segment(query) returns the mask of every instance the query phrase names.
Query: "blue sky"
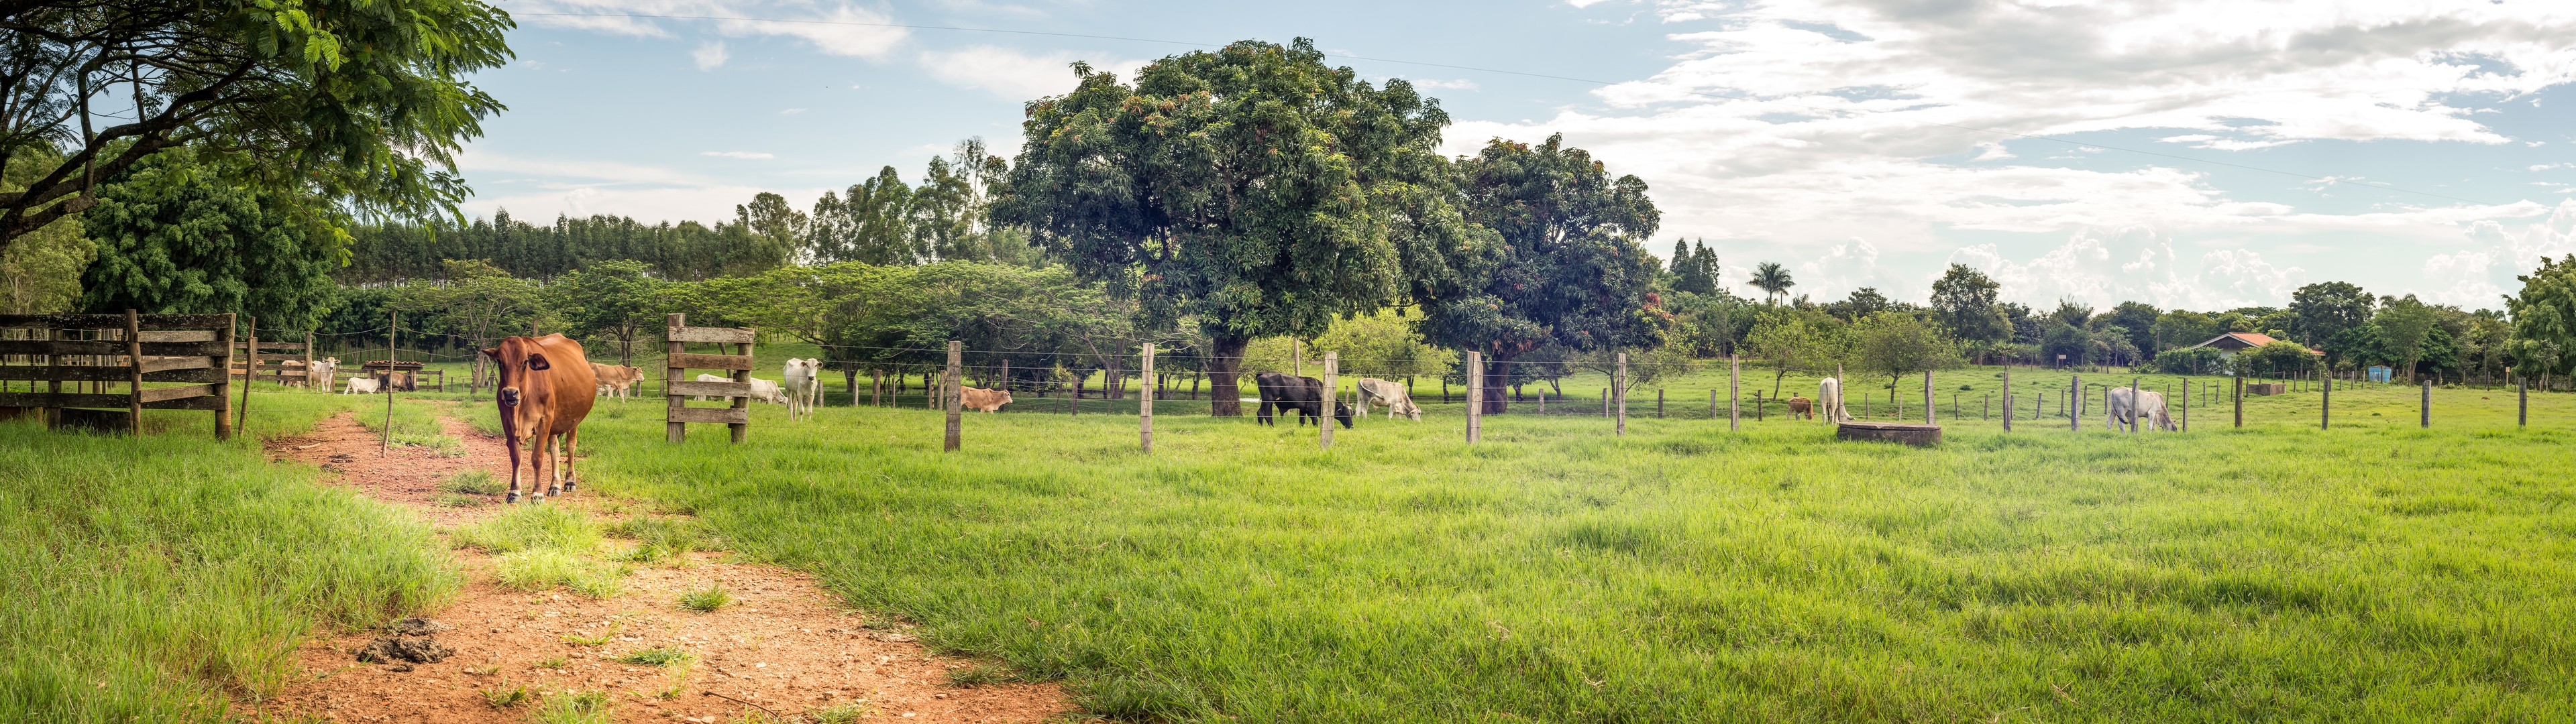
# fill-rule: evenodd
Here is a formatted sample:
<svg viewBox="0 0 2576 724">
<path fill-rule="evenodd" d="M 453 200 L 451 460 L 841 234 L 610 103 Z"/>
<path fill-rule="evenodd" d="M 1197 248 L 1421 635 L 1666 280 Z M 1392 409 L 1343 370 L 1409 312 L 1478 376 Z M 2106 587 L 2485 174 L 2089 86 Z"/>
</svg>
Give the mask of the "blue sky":
<svg viewBox="0 0 2576 724">
<path fill-rule="evenodd" d="M 2004 281 L 2006 299 L 2044 306 L 2064 297 L 2099 306 L 2131 299 L 2195 309 L 2282 304 L 2299 284 L 2338 280 L 2473 308 L 2492 307 L 2539 258 L 2576 250 L 2576 3 L 2245 0 L 2132 3 L 1851 0 L 1578 0 L 1558 3 L 740 2 L 729 0 L 549 0 L 502 2 L 518 18 L 517 63 L 474 80 L 510 106 L 461 159 L 481 216 L 502 208 L 533 221 L 590 213 L 714 221 L 762 190 L 802 205 L 891 165 L 916 182 L 927 159 L 974 135 L 1006 155 L 1017 148 L 1021 103 L 1072 86 L 1067 62 L 1130 70 L 1156 58 L 1235 40 L 1307 38 L 1365 77 L 1411 79 L 1452 112 L 1448 151 L 1465 155 L 1493 137 L 1535 142 L 1552 133 L 1649 182 L 1666 222 L 1649 247 L 1664 254 L 1676 238 L 1706 239 L 1737 283 L 1760 261 L 1787 263 L 1802 293 L 1833 300 L 1862 285 L 1918 301 L 1948 262 L 1973 265 Z M 885 27 L 877 23 L 1029 31 L 1013 33 Z M 1598 79 L 1602 85 L 1493 71 Z"/>
</svg>

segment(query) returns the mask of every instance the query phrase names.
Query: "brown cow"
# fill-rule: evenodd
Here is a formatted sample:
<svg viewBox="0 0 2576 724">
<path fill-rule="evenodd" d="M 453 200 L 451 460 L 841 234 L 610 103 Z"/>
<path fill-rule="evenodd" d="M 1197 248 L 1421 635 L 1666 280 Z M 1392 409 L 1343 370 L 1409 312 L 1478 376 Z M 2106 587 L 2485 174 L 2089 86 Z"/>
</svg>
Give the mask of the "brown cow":
<svg viewBox="0 0 2576 724">
<path fill-rule="evenodd" d="M 482 350 L 495 361 L 498 374 L 496 400 L 510 455 L 510 486 L 505 502 L 516 503 L 520 497 L 520 452 L 525 445 L 530 455 L 532 502 L 542 502 L 546 496 L 569 493 L 576 484 L 572 464 L 576 450 L 578 426 L 592 408 L 598 384 L 580 344 L 557 333 L 538 338 L 515 336 L 504 339 L 499 347 Z M 553 447 L 559 434 L 563 441 L 560 456 Z"/>
<path fill-rule="evenodd" d="M 963 409 L 980 410 L 989 413 L 995 412 L 1002 406 L 1014 402 L 1008 390 L 992 390 L 970 387 L 961 387 Z"/>
<path fill-rule="evenodd" d="M 642 379 L 641 369 L 629 366 L 590 363 L 591 368 L 598 383 L 600 396 L 615 397 L 633 397 L 633 387 Z"/>
<path fill-rule="evenodd" d="M 1793 419 L 1813 419 L 1811 401 L 1802 396 L 1793 396 L 1788 402 L 1790 412 Z"/>
</svg>

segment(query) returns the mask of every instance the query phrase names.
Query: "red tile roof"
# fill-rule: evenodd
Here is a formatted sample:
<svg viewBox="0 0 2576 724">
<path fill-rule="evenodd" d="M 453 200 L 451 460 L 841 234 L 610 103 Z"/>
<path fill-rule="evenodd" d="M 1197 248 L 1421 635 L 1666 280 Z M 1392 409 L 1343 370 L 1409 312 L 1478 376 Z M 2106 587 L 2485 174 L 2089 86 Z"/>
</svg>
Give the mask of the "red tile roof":
<svg viewBox="0 0 2576 724">
<path fill-rule="evenodd" d="M 2263 334 L 2247 332 L 2228 332 L 2193 347 L 2214 347 L 2220 349 L 2234 349 L 2259 347 L 2279 340 Z M 2323 351 L 2311 349 L 2307 353 L 2321 355 Z M 2233 342 L 2233 344 L 2220 344 L 2223 342 Z"/>
</svg>

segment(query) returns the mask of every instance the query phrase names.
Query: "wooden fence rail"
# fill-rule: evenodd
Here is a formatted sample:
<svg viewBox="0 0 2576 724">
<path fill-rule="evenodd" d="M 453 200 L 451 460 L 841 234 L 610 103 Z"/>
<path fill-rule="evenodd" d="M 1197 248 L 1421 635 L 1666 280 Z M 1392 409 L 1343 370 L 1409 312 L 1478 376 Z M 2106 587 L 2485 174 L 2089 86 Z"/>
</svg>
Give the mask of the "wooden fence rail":
<svg viewBox="0 0 2576 724">
<path fill-rule="evenodd" d="M 0 315 L 0 413 L 42 415 L 50 428 L 68 425 L 139 432 L 142 409 L 206 410 L 215 413 L 215 435 L 228 439 L 232 431 L 228 394 L 234 349 L 234 315 L 140 315 L 131 311 L 122 315 L 68 314 L 34 315 Z"/>
</svg>

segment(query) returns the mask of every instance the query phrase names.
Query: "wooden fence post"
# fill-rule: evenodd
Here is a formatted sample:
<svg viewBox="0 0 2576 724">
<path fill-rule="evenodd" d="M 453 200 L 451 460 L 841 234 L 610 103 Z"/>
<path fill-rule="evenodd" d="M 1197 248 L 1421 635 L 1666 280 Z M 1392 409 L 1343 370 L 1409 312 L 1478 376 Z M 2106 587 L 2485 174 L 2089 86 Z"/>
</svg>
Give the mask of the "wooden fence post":
<svg viewBox="0 0 2576 724">
<path fill-rule="evenodd" d="M 2429 417 L 2431 380 L 2418 378 L 2422 388 L 2422 394 L 2419 409 L 2419 427 L 2429 428 Z"/>
<path fill-rule="evenodd" d="M 682 368 L 666 366 L 664 390 L 669 412 L 666 416 L 666 442 L 679 443 L 685 440 L 686 423 L 680 421 L 685 398 L 670 393 L 670 388 L 686 371 Z M 685 343 L 668 338 L 673 336 L 669 332 L 685 328 L 685 314 L 666 314 L 666 349 L 666 365 L 685 351 Z"/>
<path fill-rule="evenodd" d="M 1657 419 L 1661 419 L 1665 417 L 1665 391 L 1662 387 L 1657 389 L 1655 415 Z"/>
<path fill-rule="evenodd" d="M 1326 351 L 1323 359 L 1325 395 L 1322 408 L 1323 418 L 1319 423 L 1319 450 L 1329 450 L 1332 442 L 1335 408 L 1340 403 L 1338 383 L 1338 351 Z"/>
<path fill-rule="evenodd" d="M 225 314 L 223 324 L 217 331 L 217 340 L 226 353 L 225 372 L 211 388 L 219 406 L 215 416 L 215 435 L 220 440 L 230 440 L 234 430 L 229 391 L 229 378 L 230 356 L 235 336 L 235 314 Z"/>
<path fill-rule="evenodd" d="M 1729 359 L 1730 365 L 1729 409 L 1730 432 L 1740 431 L 1740 361 L 1736 356 L 1731 354 Z"/>
<path fill-rule="evenodd" d="M 2527 426 L 2528 410 L 2528 389 L 2527 380 L 2519 376 L 2515 376 L 2515 384 L 2518 400 L 2517 426 Z"/>
<path fill-rule="evenodd" d="M 2003 405 L 2005 409 L 2005 414 L 2002 422 L 2004 431 L 2009 433 L 2012 429 L 2012 423 L 2014 415 L 2013 398 L 2013 390 L 2010 379 L 2009 366 L 2003 372 Z"/>
<path fill-rule="evenodd" d="M 1927 369 L 1924 373 L 1923 389 L 1924 393 L 1924 405 L 1923 409 L 1925 424 L 1937 424 L 1937 401 L 1934 391 L 1933 370 Z"/>
<path fill-rule="evenodd" d="M 237 410 L 234 429 L 247 431 L 247 417 L 251 387 L 251 371 L 255 366 L 257 342 L 256 316 L 245 316 L 241 318 L 245 321 L 244 327 L 248 332 L 244 368 L 242 379 L 241 401 Z M 232 347 L 227 346 L 226 378 L 231 379 L 229 356 Z"/>
<path fill-rule="evenodd" d="M 2232 376 L 2233 384 L 2234 427 L 2242 428 L 2244 423 L 2244 382 L 2241 374 Z"/>
<path fill-rule="evenodd" d="M 1626 353 L 1618 353 L 1616 357 L 1616 377 L 1613 381 L 1611 395 L 1616 397 L 1617 417 L 1614 434 L 1623 436 L 1626 428 L 1627 414 L 1628 357 Z"/>
<path fill-rule="evenodd" d="M 2080 406 L 2082 390 L 2080 380 L 2080 375 L 2070 375 L 2070 392 L 2068 396 L 2068 409 L 2070 421 L 2070 432 L 2080 432 L 2080 420 L 2082 415 Z"/>
<path fill-rule="evenodd" d="M 388 366 L 385 377 L 378 392 L 385 395 L 386 405 L 383 434 L 380 440 L 380 457 L 388 455 L 392 413 L 394 405 L 393 389 L 398 345 L 399 323 L 399 311 L 390 312 L 388 332 Z M 255 329 L 251 356 L 255 365 L 257 347 L 255 343 Z M 531 454 L 543 454 L 542 450 Z"/>
<path fill-rule="evenodd" d="M 126 376 L 126 423 L 126 435 L 136 435 L 140 439 L 144 433 L 144 321 L 141 314 L 134 314 L 134 309 L 126 309 L 126 371 L 131 371 L 131 376 Z"/>
<path fill-rule="evenodd" d="M 1481 352 L 1471 350 L 1467 355 L 1467 365 L 1469 374 L 1467 420 L 1465 435 L 1468 443 L 1478 442 L 1480 438 L 1480 428 L 1483 403 L 1483 388 L 1485 377 L 1484 364 Z"/>
<path fill-rule="evenodd" d="M 1142 452 L 1152 454 L 1154 445 L 1153 420 L 1153 403 L 1155 396 L 1150 388 L 1140 402 L 1140 440 Z M 1154 378 L 1154 358 L 1155 350 L 1153 342 L 1145 342 L 1142 346 L 1142 359 L 1141 372 L 1144 377 L 1149 380 Z M 1006 390 L 1008 384 L 1006 360 L 1004 385 Z"/>
<path fill-rule="evenodd" d="M 945 408 L 946 422 L 943 451 L 958 451 L 961 446 L 961 395 L 958 389 L 960 382 L 960 369 L 962 362 L 962 341 L 950 341 L 947 345 L 947 363 L 942 385 L 938 393 Z"/>
<path fill-rule="evenodd" d="M 2320 425 L 2321 430 L 2330 428 L 2331 393 L 2332 391 L 2331 378 L 2323 381 L 2321 396 Z"/>
</svg>

